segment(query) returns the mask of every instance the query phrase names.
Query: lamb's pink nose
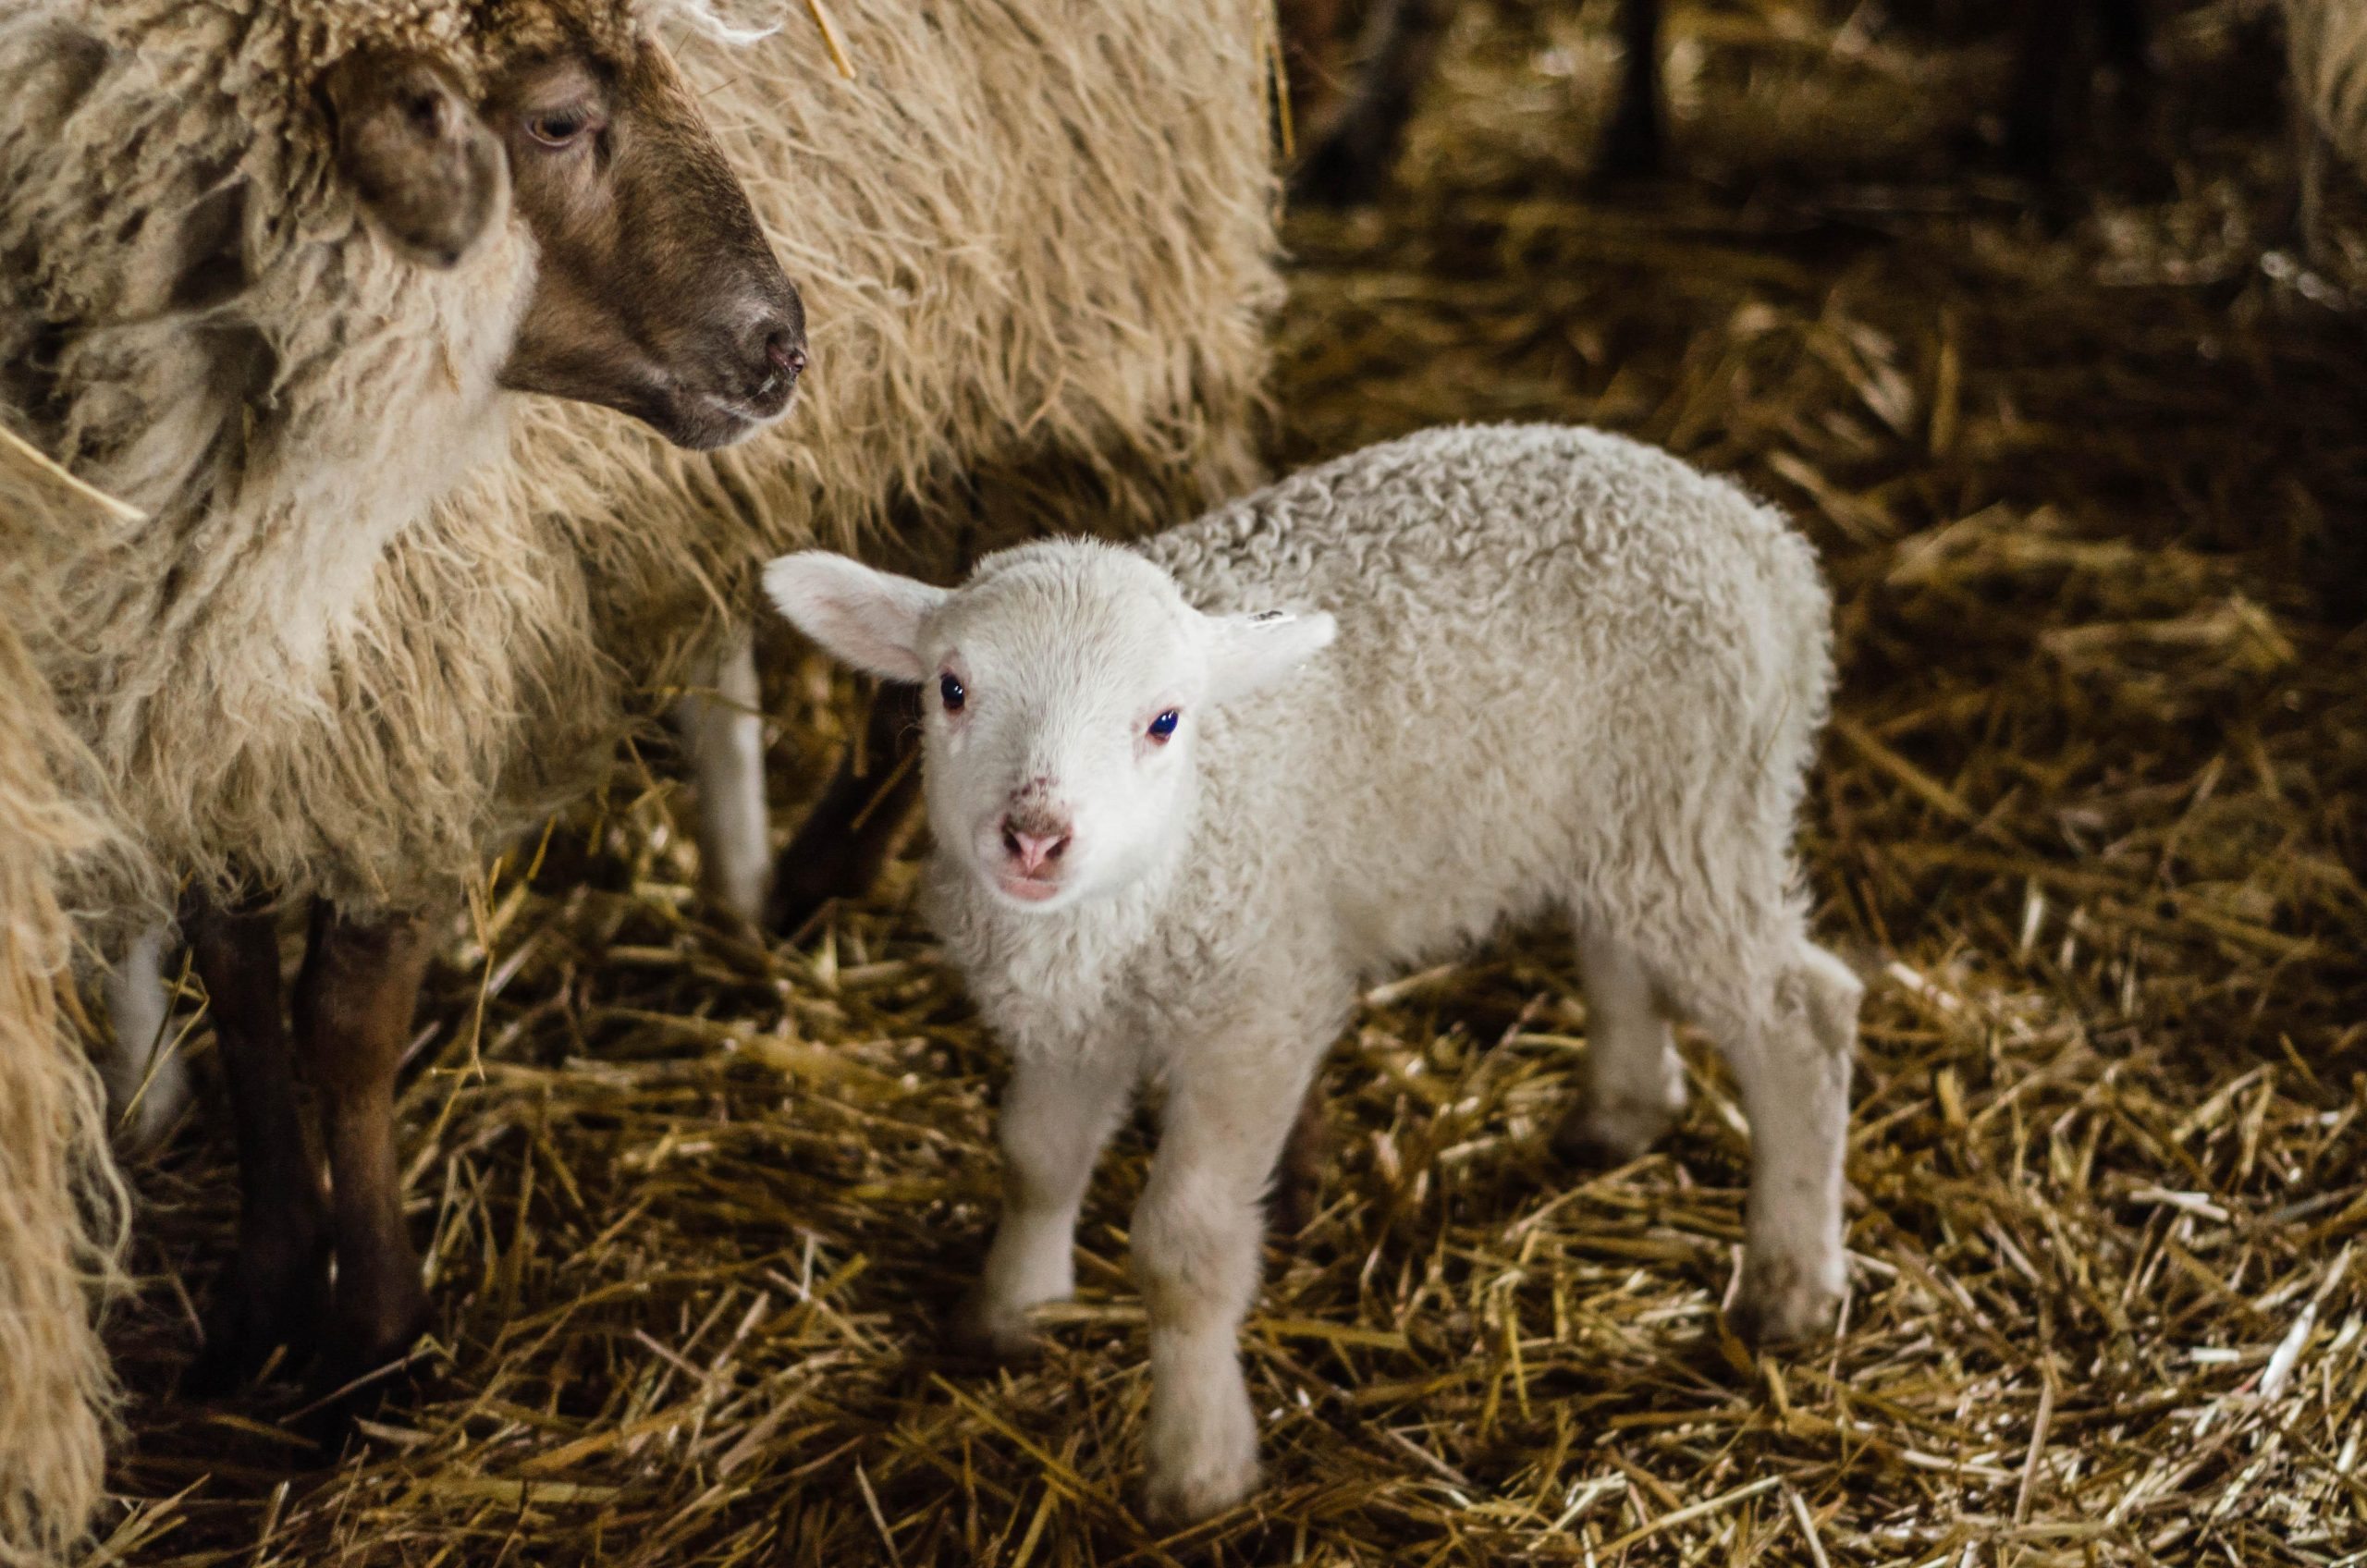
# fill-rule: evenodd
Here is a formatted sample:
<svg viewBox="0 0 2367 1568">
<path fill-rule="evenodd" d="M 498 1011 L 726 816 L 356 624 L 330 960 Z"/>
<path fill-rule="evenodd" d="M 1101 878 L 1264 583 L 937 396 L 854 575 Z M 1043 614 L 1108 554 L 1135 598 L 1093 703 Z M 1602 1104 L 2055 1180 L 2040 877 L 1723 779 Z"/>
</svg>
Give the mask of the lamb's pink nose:
<svg viewBox="0 0 2367 1568">
<path fill-rule="evenodd" d="M 1022 875 L 1033 876 L 1063 854 L 1071 840 L 1072 831 L 1066 824 L 1035 819 L 1023 824 L 1017 818 L 1005 818 L 1001 839 L 1006 851 L 1014 859 Z"/>
</svg>

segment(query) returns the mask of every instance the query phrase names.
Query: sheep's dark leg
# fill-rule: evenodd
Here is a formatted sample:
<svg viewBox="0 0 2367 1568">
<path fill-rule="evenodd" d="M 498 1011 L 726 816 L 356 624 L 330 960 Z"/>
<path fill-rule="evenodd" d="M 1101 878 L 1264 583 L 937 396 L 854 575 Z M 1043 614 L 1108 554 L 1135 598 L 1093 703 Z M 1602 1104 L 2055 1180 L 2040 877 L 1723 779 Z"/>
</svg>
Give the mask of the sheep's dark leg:
<svg viewBox="0 0 2367 1568">
<path fill-rule="evenodd" d="M 874 696 L 860 742 L 850 750 L 823 794 L 783 852 L 776 867 L 769 925 L 783 935 L 794 933 L 829 900 L 866 893 L 882 872 L 921 790 L 917 751 L 920 717 L 918 688 L 898 685 L 884 687 Z"/>
<path fill-rule="evenodd" d="M 1665 115 L 1660 64 L 1662 0 L 1622 0 L 1619 17 L 1623 58 L 1619 97 L 1600 144 L 1600 171 L 1612 178 L 1636 178 L 1659 174 L 1663 164 Z"/>
<path fill-rule="evenodd" d="M 2135 81 L 2150 74 L 2148 25 L 2144 0 L 2095 0 L 2103 62 Z"/>
<path fill-rule="evenodd" d="M 318 1169 L 309 1146 L 295 1094 L 293 1062 L 283 1014 L 280 961 L 274 918 L 267 906 L 249 905 L 232 911 L 195 899 L 182 919 L 195 971 L 203 982 L 229 1092 L 239 1160 L 240 1206 L 236 1256 L 215 1286 L 205 1322 L 205 1346 L 186 1378 L 191 1392 L 206 1394 L 224 1392 L 253 1377 L 278 1346 L 301 1342 L 315 1329 L 326 1293 L 329 1225 Z"/>
<path fill-rule="evenodd" d="M 2084 116 L 2089 98 L 2087 84 L 2098 61 L 2118 74 L 2126 92 L 2140 90 L 2150 74 L 2145 0 L 2023 0 L 2018 31 L 2017 66 L 2008 110 L 2005 158 L 2012 171 L 2030 179 L 2055 180 L 2073 118 Z M 2083 6 L 2093 26 L 2092 37 L 2082 37 Z"/>
<path fill-rule="evenodd" d="M 1455 0 L 1380 0 L 1355 66 L 1355 80 L 1337 117 L 1311 143 L 1289 182 L 1292 197 L 1322 205 L 1345 206 L 1371 201 L 1379 192 L 1401 144 L 1404 129 L 1453 12 Z"/>
<path fill-rule="evenodd" d="M 2053 179 L 2058 168 L 2065 95 L 2079 37 L 2074 0 L 2022 0 L 2017 48 L 2017 61 L 2009 104 L 2005 154 L 2008 166 L 2017 174 L 2035 179 Z"/>
<path fill-rule="evenodd" d="M 324 902 L 315 903 L 309 950 L 299 986 L 296 1011 L 299 1033 L 319 1084 L 331 1175 L 337 1279 L 321 1386 L 337 1390 L 401 1357 L 429 1321 L 429 1304 L 402 1211 L 394 1119 L 394 1089 L 429 954 L 426 920 L 417 915 L 392 915 L 367 922 L 351 918 Z"/>
</svg>

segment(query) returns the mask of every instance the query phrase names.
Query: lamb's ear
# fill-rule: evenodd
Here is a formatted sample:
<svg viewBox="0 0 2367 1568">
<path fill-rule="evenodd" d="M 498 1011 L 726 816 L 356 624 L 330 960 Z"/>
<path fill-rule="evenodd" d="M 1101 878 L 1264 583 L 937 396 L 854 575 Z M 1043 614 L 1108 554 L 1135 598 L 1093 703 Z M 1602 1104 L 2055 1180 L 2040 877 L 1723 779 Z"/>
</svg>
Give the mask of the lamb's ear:
<svg viewBox="0 0 2367 1568">
<path fill-rule="evenodd" d="M 1321 612 L 1295 615 L 1279 610 L 1211 618 L 1211 643 L 1209 654 L 1210 700 L 1219 705 L 1269 686 L 1285 677 L 1335 640 L 1337 627 L 1331 615 Z"/>
<path fill-rule="evenodd" d="M 509 165 L 499 139 L 479 116 L 445 65 L 414 52 L 366 47 L 342 57 L 328 72 L 322 86 L 333 120 L 337 167 L 382 232 L 412 259 L 441 268 L 456 264 L 503 208 Z"/>
<path fill-rule="evenodd" d="M 764 585 L 776 606 L 799 630 L 843 663 L 889 680 L 917 682 L 929 675 L 916 648 L 921 619 L 948 598 L 949 591 L 867 567 L 848 557 L 827 552 L 802 552 L 776 559 L 764 570 Z"/>
</svg>

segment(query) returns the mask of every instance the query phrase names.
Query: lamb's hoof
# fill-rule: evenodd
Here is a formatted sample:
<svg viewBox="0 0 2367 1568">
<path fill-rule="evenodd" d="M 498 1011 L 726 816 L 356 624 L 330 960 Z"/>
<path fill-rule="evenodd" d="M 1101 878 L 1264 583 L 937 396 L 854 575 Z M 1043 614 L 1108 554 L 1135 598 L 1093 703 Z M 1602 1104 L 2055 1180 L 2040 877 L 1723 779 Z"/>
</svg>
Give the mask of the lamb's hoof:
<svg viewBox="0 0 2367 1568">
<path fill-rule="evenodd" d="M 1203 1399 L 1162 1407 L 1156 1393 L 1146 1443 L 1147 1473 L 1142 1513 L 1146 1524 L 1171 1532 L 1229 1511 L 1254 1492 L 1259 1480 L 1258 1442 L 1256 1419 L 1244 1389 L 1236 1388 Z M 1187 1420 L 1179 1412 L 1193 1409 L 1197 1415 Z"/>
<path fill-rule="evenodd" d="M 1743 1280 L 1729 1320 L 1738 1338 L 1757 1349 L 1811 1342 L 1830 1337 L 1835 1327 L 1844 1292 L 1839 1283 L 1821 1280 L 1792 1256 L 1746 1257 Z"/>
<path fill-rule="evenodd" d="M 1674 1127 L 1678 1112 L 1669 1107 L 1644 1101 L 1584 1105 L 1572 1114 L 1554 1136 L 1553 1150 L 1564 1161 L 1588 1170 L 1614 1170 L 1642 1156 L 1661 1142 Z"/>
<path fill-rule="evenodd" d="M 1260 1472 L 1253 1439 L 1245 1453 L 1213 1456 L 1174 1472 L 1155 1466 L 1147 1479 L 1142 1507 L 1143 1521 L 1161 1532 L 1172 1533 L 1224 1513 L 1242 1503 L 1257 1488 Z"/>
<path fill-rule="evenodd" d="M 947 1329 L 947 1348 L 963 1360 L 1000 1365 L 1025 1364 L 1042 1358 L 1045 1341 L 1024 1312 L 990 1306 L 974 1293 L 955 1313 Z"/>
</svg>

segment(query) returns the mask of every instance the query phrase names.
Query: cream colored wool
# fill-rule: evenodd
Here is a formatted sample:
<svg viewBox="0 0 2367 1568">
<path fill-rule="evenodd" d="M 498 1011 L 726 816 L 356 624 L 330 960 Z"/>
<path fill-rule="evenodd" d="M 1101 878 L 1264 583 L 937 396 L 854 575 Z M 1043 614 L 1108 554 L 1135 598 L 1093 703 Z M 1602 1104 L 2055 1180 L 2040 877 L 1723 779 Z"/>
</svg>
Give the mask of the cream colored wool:
<svg viewBox="0 0 2367 1568">
<path fill-rule="evenodd" d="M 687 26 L 666 30 L 809 305 L 816 368 L 787 424 L 721 458 L 681 455 L 618 415 L 544 405 L 521 423 L 514 460 L 412 535 L 402 532 L 502 428 L 491 376 L 528 276 L 530 242 L 513 229 L 448 275 L 404 266 L 372 239 L 327 177 L 321 129 L 292 93 L 239 90 L 292 70 L 305 25 L 236 32 L 232 10 L 303 13 L 293 4 L 211 8 L 219 34 L 166 25 L 182 8 L 155 3 L 0 12 L 0 75 L 33 83 L 0 140 L 0 251 L 27 239 L 59 275 L 0 283 L 18 322 L 93 315 L 142 322 L 76 347 L 60 378 L 71 414 L 45 435 L 75 468 L 159 515 L 89 550 L 69 591 L 60 693 L 117 779 L 139 838 L 163 864 L 226 884 L 242 864 L 285 890 L 322 889 L 351 902 L 418 900 L 463 873 L 487 840 L 585 789 L 616 736 L 744 599 L 754 563 L 787 545 L 931 515 L 965 475 L 1060 468 L 1098 481 L 1104 514 L 1137 527 L 1179 514 L 1255 476 L 1248 435 L 1264 362 L 1259 326 L 1275 296 L 1259 0 L 1189 7 L 1033 0 L 958 8 L 924 26 L 897 0 L 836 8 L 860 76 L 842 81 L 812 35 L 793 28 L 730 48 Z M 246 174 L 250 288 L 192 325 L 159 305 L 156 258 L 99 240 L 128 211 L 190 212 L 233 154 Z M 267 337 L 278 365 L 259 432 L 207 356 L 241 330 Z M 141 115 L 176 153 L 110 172 L 105 199 L 43 171 L 106 162 Z M 115 42 L 114 63 L 74 99 L 57 18 Z M 463 7 L 419 5 L 411 24 L 443 38 L 466 31 Z M 153 101 L 158 79 L 190 83 L 188 96 Z M 239 153 L 227 121 L 264 128 Z"/>
<path fill-rule="evenodd" d="M 0 534 L 13 548 L 0 559 L 0 1566 L 22 1568 L 61 1561 L 100 1501 L 105 1436 L 111 1426 L 115 1390 L 93 1323 L 94 1305 L 117 1282 L 116 1256 L 126 1207 L 107 1154 L 103 1101 L 82 1047 L 60 1018 L 60 993 L 69 975 L 73 929 L 58 890 L 67 865 L 95 859 L 109 844 L 99 816 L 76 801 L 101 793 L 92 761 L 63 721 L 17 628 L 38 617 L 55 564 L 94 509 L 0 446 Z"/>
</svg>

